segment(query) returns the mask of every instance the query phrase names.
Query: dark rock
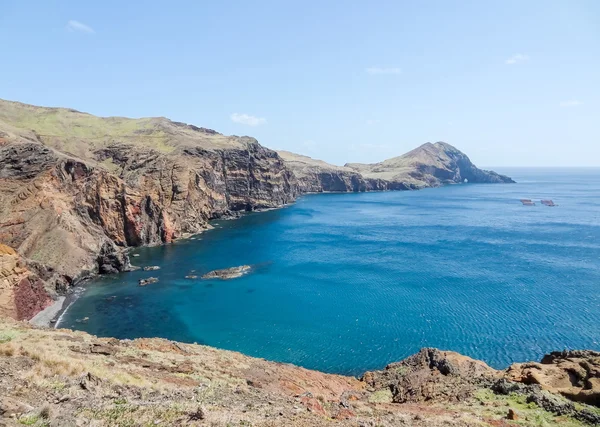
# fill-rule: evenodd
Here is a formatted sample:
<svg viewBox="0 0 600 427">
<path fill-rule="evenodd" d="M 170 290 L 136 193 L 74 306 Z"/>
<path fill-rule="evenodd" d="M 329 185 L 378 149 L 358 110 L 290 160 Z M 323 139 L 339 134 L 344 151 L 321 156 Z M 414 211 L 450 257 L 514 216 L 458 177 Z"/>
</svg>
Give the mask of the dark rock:
<svg viewBox="0 0 600 427">
<path fill-rule="evenodd" d="M 90 351 L 91 353 L 105 355 L 114 355 L 117 351 L 114 347 L 106 345 L 95 343 L 91 345 Z"/>
<path fill-rule="evenodd" d="M 151 278 L 144 279 L 140 279 L 138 282 L 139 286 L 145 286 L 149 284 L 157 283 L 159 280 L 160 279 L 153 277 L 149 277 Z"/>
</svg>

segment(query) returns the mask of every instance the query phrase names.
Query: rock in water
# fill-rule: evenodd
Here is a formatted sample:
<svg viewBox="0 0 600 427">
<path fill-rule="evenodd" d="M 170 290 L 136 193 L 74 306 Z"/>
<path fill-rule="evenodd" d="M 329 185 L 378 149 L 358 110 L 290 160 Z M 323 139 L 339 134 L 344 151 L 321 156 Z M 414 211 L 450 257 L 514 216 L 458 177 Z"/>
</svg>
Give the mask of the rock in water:
<svg viewBox="0 0 600 427">
<path fill-rule="evenodd" d="M 142 269 L 145 271 L 151 271 L 160 270 L 160 267 L 158 266 L 147 266 Z"/>
<path fill-rule="evenodd" d="M 248 265 L 243 265 L 241 266 L 216 270 L 210 272 L 202 276 L 202 279 L 220 279 L 224 280 L 236 278 L 240 277 L 248 272 L 252 268 Z"/>
<path fill-rule="evenodd" d="M 159 279 L 154 277 L 149 277 L 151 278 L 144 279 L 140 279 L 138 283 L 139 283 L 139 286 L 145 286 L 149 284 L 156 283 L 160 280 Z"/>
</svg>

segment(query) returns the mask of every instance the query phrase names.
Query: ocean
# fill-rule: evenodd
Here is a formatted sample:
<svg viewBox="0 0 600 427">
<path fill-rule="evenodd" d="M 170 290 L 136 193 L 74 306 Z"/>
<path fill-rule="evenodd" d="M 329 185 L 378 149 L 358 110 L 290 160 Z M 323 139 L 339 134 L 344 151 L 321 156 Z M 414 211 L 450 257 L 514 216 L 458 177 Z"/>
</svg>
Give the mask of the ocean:
<svg viewBox="0 0 600 427">
<path fill-rule="evenodd" d="M 98 278 L 86 284 L 81 294 L 63 315 L 58 325 L 86 331 L 96 335 L 122 338 L 159 337 L 238 351 L 249 355 L 333 373 L 357 375 L 407 357 L 425 346 L 457 351 L 502 369 L 514 361 L 537 360 L 548 351 L 581 348 L 600 350 L 600 169 L 516 169 L 500 168 L 496 171 L 512 176 L 518 184 L 462 184 L 418 191 L 307 195 L 283 209 L 248 214 L 237 220 L 213 222 L 214 230 L 162 247 L 134 248 L 132 263 L 139 266 L 160 265 L 160 271 L 137 271 Z M 184 277 L 245 264 L 254 266 L 251 274 L 227 281 L 190 279 Z M 137 280 L 154 275 L 160 282 L 140 287 Z M 557 207 L 541 206 L 540 199 L 553 199 Z M 536 206 L 522 206 L 522 197 L 537 201 Z"/>
</svg>

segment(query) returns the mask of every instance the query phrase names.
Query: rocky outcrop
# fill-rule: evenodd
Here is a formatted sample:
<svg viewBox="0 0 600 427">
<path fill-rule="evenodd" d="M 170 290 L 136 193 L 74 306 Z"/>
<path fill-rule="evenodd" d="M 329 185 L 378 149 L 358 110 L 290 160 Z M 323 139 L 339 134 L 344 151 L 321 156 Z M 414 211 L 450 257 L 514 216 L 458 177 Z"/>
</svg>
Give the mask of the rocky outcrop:
<svg viewBox="0 0 600 427">
<path fill-rule="evenodd" d="M 40 280 L 48 282 L 49 288 L 64 291 L 71 284 L 93 273 L 113 273 L 131 268 L 124 249 L 133 246 L 169 243 L 180 237 L 205 230 L 209 220 L 255 209 L 278 207 L 294 201 L 298 191 L 295 177 L 276 153 L 261 146 L 255 139 L 248 137 L 226 137 L 216 132 L 163 119 L 144 119 L 98 118 L 71 110 L 35 107 L 0 100 L 0 241 L 15 249 L 28 265 L 34 265 L 41 271 Z"/>
<path fill-rule="evenodd" d="M 471 397 L 477 389 L 491 385 L 495 379 L 500 377 L 499 373 L 482 362 L 456 353 L 430 348 L 425 348 L 418 353 L 400 362 L 388 365 L 383 371 L 368 372 L 363 376 L 363 380 L 372 390 L 391 389 L 393 401 L 397 403 L 448 400 L 463 401 Z"/>
<path fill-rule="evenodd" d="M 223 269 L 215 270 L 209 272 L 205 274 L 200 278 L 204 279 L 219 279 L 224 280 L 236 278 L 240 277 L 246 274 L 251 270 L 251 266 L 247 265 L 240 266 Z"/>
<path fill-rule="evenodd" d="M 325 162 L 285 151 L 278 152 L 297 178 L 300 191 L 305 192 L 354 192 L 396 190 L 411 190 L 448 184 L 469 182 L 474 183 L 510 183 L 514 181 L 508 177 L 489 171 L 478 169 L 465 154 L 448 144 L 440 142 L 434 144 L 428 143 L 404 155 L 374 164 L 349 163 L 342 167 L 329 164 Z"/>
<path fill-rule="evenodd" d="M 540 363 L 533 362 L 513 365 L 506 371 L 506 378 L 513 381 L 529 385 L 538 385 L 543 389 L 563 396 L 573 401 L 581 402 L 600 407 L 600 352 L 590 351 L 564 351 L 560 352 L 553 352 L 544 356 Z"/>
<path fill-rule="evenodd" d="M 36 314 L 48 306 L 53 302 L 51 291 L 47 290 L 44 283 L 38 275 L 28 269 L 24 260 L 11 248 L 0 243 L 0 317 L 10 317 L 19 320 L 29 320 Z"/>
</svg>

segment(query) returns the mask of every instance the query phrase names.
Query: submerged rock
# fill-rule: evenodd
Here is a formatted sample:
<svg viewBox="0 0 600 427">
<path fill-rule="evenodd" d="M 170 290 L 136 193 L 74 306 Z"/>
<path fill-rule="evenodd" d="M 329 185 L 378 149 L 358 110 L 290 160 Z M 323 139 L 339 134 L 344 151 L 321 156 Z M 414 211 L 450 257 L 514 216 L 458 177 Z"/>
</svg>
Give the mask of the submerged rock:
<svg viewBox="0 0 600 427">
<path fill-rule="evenodd" d="M 215 270 L 208 273 L 202 276 L 202 279 L 221 279 L 223 280 L 236 278 L 240 277 L 248 272 L 252 267 L 248 265 L 241 265 L 243 266 L 234 267 L 223 269 Z"/>
<path fill-rule="evenodd" d="M 188 275 L 184 277 L 187 279 L 196 279 L 199 277 L 196 275 Z"/>
<path fill-rule="evenodd" d="M 144 279 L 140 279 L 138 283 L 139 283 L 139 286 L 145 286 L 149 284 L 156 283 L 160 280 L 159 279 L 154 277 L 149 277 L 151 278 Z"/>
<path fill-rule="evenodd" d="M 147 266 L 142 268 L 144 269 L 142 270 L 147 271 L 151 271 L 160 270 L 160 266 Z"/>
</svg>

